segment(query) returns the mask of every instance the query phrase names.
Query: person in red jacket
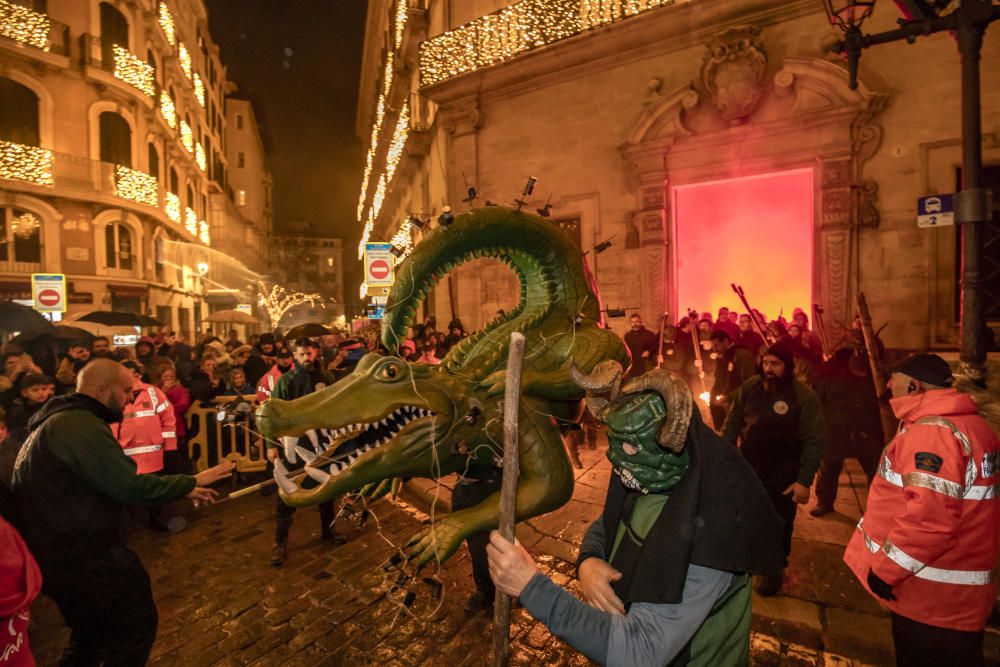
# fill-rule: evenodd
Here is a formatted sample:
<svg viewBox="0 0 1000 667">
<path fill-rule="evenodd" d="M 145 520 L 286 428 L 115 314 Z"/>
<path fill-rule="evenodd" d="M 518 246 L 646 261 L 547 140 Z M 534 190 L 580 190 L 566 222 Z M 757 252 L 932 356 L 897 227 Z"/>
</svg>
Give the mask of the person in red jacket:
<svg viewBox="0 0 1000 667">
<path fill-rule="evenodd" d="M 276 353 L 276 363 L 260 379 L 256 388 L 257 401 L 261 403 L 269 399 L 277 384 L 279 378 L 286 373 L 292 370 L 294 366 L 292 352 L 286 348 L 283 348 Z"/>
<path fill-rule="evenodd" d="M 919 354 L 905 360 L 894 368 L 889 384 L 893 397 L 890 404 L 900 421 L 900 431 L 884 450 L 880 467 L 870 487 L 867 508 L 845 552 L 844 559 L 865 588 L 891 610 L 897 665 L 983 666 L 984 628 L 997 595 L 993 571 L 998 555 L 1000 440 L 980 414 L 971 397 L 952 388 L 953 377 L 946 361 L 933 354 Z"/>
<path fill-rule="evenodd" d="M 187 443 L 185 438 L 186 434 L 186 414 L 192 402 L 189 390 L 182 385 L 178 379 L 176 370 L 173 364 L 160 366 L 157 378 L 154 378 L 154 383 L 166 396 L 172 408 L 175 420 L 177 449 L 177 459 L 172 461 L 168 459 L 165 463 L 165 468 L 170 469 L 172 465 L 178 469 L 173 472 L 188 472 L 189 464 Z"/>
<path fill-rule="evenodd" d="M 28 631 L 31 604 L 41 591 L 42 579 L 39 567 L 16 529 L 0 517 L 0 667 L 32 667 L 36 664 L 30 648 Z"/>
<path fill-rule="evenodd" d="M 127 361 L 121 364 L 131 372 L 133 384 L 129 402 L 124 408 L 122 422 L 112 425 L 112 429 L 125 452 L 137 465 L 137 474 L 161 473 L 164 469 L 164 451 L 177 451 L 176 417 L 169 400 L 162 390 L 142 381 L 142 368 L 135 361 Z M 169 521 L 164 521 L 160 506 L 150 510 L 150 525 L 155 529 L 173 533 L 183 530 L 185 521 L 182 517 L 174 517 Z"/>
</svg>

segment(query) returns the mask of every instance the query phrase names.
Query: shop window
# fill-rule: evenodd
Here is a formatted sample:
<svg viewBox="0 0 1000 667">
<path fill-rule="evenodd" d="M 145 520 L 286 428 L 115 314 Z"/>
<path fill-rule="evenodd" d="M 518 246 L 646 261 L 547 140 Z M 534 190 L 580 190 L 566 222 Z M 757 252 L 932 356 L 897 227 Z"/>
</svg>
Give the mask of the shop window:
<svg viewBox="0 0 1000 667">
<path fill-rule="evenodd" d="M 105 228 L 106 267 L 110 269 L 133 270 L 133 243 L 131 231 L 124 223 L 110 223 Z"/>
</svg>

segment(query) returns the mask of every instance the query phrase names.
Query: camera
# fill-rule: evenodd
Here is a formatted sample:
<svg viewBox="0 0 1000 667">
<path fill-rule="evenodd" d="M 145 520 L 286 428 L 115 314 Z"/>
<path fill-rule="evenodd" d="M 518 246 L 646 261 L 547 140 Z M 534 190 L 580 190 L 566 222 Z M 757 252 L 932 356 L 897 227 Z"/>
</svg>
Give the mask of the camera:
<svg viewBox="0 0 1000 667">
<path fill-rule="evenodd" d="M 224 423 L 251 422 L 253 418 L 253 404 L 245 398 L 237 397 L 231 401 L 221 406 L 218 411 L 216 417 L 218 421 Z"/>
</svg>

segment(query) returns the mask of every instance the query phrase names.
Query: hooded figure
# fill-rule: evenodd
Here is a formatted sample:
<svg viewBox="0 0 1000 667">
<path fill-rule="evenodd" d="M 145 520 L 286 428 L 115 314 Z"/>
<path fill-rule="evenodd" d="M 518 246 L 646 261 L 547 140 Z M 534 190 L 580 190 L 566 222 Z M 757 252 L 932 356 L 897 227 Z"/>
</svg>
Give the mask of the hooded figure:
<svg viewBox="0 0 1000 667">
<path fill-rule="evenodd" d="M 588 390 L 587 408 L 608 427 L 609 451 L 613 470 L 603 514 L 589 527 L 581 545 L 578 566 L 581 589 L 589 605 L 562 589 L 525 560 L 526 552 L 493 533 L 489 550 L 490 568 L 497 586 L 506 593 L 519 595 L 524 608 L 563 640 L 600 664 L 745 666 L 749 659 L 750 600 L 749 574 L 772 574 L 781 571 L 783 554 L 778 543 L 782 525 L 757 477 L 738 452 L 702 423 L 686 383 L 665 370 L 652 371 L 617 388 L 623 372 L 617 362 L 604 362 L 589 376 L 575 375 L 574 379 Z M 611 369 L 610 379 L 602 372 Z"/>
</svg>

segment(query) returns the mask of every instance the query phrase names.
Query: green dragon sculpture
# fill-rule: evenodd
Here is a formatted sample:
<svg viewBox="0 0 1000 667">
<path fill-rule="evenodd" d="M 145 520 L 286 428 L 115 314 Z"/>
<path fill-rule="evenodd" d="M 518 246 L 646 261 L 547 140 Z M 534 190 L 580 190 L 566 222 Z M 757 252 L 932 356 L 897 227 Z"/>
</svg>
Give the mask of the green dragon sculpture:
<svg viewBox="0 0 1000 667">
<path fill-rule="evenodd" d="M 557 423 L 576 420 L 584 392 L 574 381 L 570 368 L 587 373 L 603 360 L 614 359 L 627 365 L 628 354 L 618 336 L 599 325 L 601 314 L 596 289 L 581 252 L 551 220 L 500 207 L 487 207 L 457 216 L 451 225 L 435 228 L 399 267 L 386 307 L 382 339 L 387 350 L 397 350 L 430 288 L 454 267 L 477 258 L 494 258 L 510 266 L 520 281 L 520 302 L 515 309 L 453 346 L 439 365 L 410 363 L 394 356 L 366 355 L 351 374 L 324 390 L 293 401 L 270 400 L 259 409 L 257 419 L 261 432 L 268 438 L 303 435 L 312 429 L 326 429 L 333 439 L 326 452 L 316 457 L 300 448 L 306 472 L 317 486 L 305 489 L 276 467 L 276 478 L 283 501 L 296 506 L 315 504 L 345 493 L 365 489 L 378 497 L 395 478 L 439 477 L 473 467 L 498 465 L 502 451 L 501 407 L 510 334 L 516 330 L 526 335 L 519 432 L 520 473 L 516 498 L 516 516 L 519 521 L 557 509 L 572 497 L 573 477 Z M 499 493 L 479 505 L 441 517 L 410 540 L 410 553 L 417 564 L 448 559 L 469 534 L 497 527 Z"/>
</svg>

